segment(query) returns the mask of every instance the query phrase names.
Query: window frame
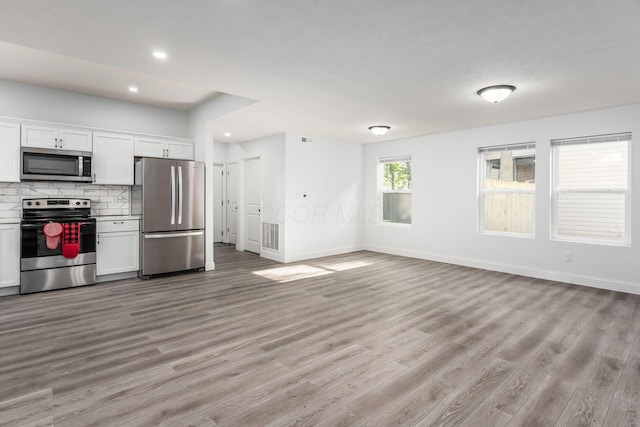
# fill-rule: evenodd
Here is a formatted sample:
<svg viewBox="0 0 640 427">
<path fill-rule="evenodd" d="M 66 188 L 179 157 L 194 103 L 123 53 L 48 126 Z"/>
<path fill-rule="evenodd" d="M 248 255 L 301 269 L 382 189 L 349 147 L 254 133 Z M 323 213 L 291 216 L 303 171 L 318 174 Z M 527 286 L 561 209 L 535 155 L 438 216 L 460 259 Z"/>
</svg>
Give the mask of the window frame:
<svg viewBox="0 0 640 427">
<path fill-rule="evenodd" d="M 631 235 L 632 179 L 632 132 L 623 132 L 623 133 L 609 134 L 551 140 L 551 169 L 552 175 L 551 179 L 550 214 L 550 240 L 554 241 L 591 244 L 610 246 L 631 247 Z M 558 150 L 564 144 L 584 144 L 604 142 L 614 142 L 618 141 L 627 141 L 627 181 L 626 190 L 612 187 L 608 188 L 566 189 L 558 189 L 559 171 L 559 161 Z M 598 194 L 610 194 L 625 193 L 625 221 L 624 240 L 611 240 L 589 237 L 574 237 L 558 235 L 558 197 L 559 193 L 573 194 L 577 193 Z"/>
<path fill-rule="evenodd" d="M 537 157 L 536 142 L 526 142 L 484 147 L 478 147 L 477 157 L 478 165 L 478 181 L 477 204 L 478 208 L 477 221 L 477 234 L 528 239 L 534 239 L 536 234 L 536 197 L 537 181 L 535 177 L 537 173 L 537 167 L 534 173 L 534 190 L 514 189 L 486 189 L 484 184 L 487 176 L 487 161 L 486 154 L 494 152 L 499 153 L 503 151 L 523 151 L 529 154 L 520 157 L 527 157 L 532 153 L 535 161 Z M 532 198 L 532 210 L 531 214 L 532 230 L 530 233 L 507 231 L 488 230 L 484 228 L 485 220 L 485 194 L 531 194 Z M 513 159 L 518 158 L 514 156 Z"/>
<path fill-rule="evenodd" d="M 377 160 L 377 173 L 378 205 L 377 224 L 386 226 L 404 228 L 410 228 L 413 224 L 413 160 L 411 155 L 400 155 L 396 156 L 380 157 Z M 411 194 L 411 223 L 403 223 L 383 220 L 384 214 L 384 193 L 403 194 Z M 394 162 L 407 162 L 411 163 L 412 170 L 411 179 L 411 190 L 400 190 L 384 191 L 384 165 L 387 163 L 392 163 Z"/>
</svg>

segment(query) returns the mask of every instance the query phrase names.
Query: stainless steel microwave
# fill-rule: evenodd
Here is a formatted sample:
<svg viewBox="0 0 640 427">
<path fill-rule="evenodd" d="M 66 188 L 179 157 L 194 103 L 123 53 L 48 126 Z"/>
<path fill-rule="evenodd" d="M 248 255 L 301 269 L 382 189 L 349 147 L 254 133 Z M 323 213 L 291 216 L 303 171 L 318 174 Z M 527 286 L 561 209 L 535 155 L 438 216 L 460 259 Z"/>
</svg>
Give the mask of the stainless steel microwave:
<svg viewBox="0 0 640 427">
<path fill-rule="evenodd" d="M 51 149 L 22 147 L 21 152 L 21 180 L 60 181 L 85 182 L 92 182 L 92 152 L 70 151 Z"/>
</svg>

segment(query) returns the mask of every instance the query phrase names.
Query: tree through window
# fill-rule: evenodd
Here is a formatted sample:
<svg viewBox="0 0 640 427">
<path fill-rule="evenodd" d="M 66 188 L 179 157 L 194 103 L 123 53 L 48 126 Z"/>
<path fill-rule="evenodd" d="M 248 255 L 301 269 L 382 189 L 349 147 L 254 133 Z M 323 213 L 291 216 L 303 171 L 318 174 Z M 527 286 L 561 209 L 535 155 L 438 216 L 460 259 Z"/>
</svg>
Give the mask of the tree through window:
<svg viewBox="0 0 640 427">
<path fill-rule="evenodd" d="M 406 224 L 411 224 L 412 198 L 411 188 L 412 184 L 412 164 L 410 156 L 401 156 L 403 157 L 388 158 L 379 160 L 380 187 L 382 208 L 382 222 Z"/>
</svg>

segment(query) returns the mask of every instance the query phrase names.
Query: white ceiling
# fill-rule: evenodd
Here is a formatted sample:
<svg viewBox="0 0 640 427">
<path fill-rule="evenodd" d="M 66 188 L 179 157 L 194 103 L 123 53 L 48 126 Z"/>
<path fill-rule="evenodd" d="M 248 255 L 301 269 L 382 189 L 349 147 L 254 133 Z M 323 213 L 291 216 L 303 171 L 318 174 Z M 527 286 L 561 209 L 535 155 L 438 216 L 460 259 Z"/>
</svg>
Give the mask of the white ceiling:
<svg viewBox="0 0 640 427">
<path fill-rule="evenodd" d="M 639 0 L 530 1 L 498 0 L 394 0 L 1 0 L 0 13 L 0 78 L 186 110 L 221 92 L 260 101 L 216 121 L 217 132 L 232 132 L 231 141 L 241 141 L 286 131 L 359 142 L 400 138 L 640 102 L 640 4 Z M 519 89 L 501 104 L 488 104 L 476 95 L 477 89 L 494 84 L 513 84 Z M 366 128 L 373 124 L 388 124 L 393 129 L 382 138 L 371 135 Z M 164 49 L 170 58 L 160 63 L 151 56 L 152 49 Z M 135 83 L 141 91 L 131 95 L 126 88 Z"/>
</svg>

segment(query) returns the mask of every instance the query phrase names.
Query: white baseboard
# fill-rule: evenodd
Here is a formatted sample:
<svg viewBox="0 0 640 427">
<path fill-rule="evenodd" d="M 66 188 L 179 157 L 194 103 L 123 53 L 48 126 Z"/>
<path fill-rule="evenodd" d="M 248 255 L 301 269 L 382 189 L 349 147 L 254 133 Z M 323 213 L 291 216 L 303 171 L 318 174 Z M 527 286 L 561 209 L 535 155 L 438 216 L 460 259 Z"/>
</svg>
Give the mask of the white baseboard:
<svg viewBox="0 0 640 427">
<path fill-rule="evenodd" d="M 134 271 L 132 272 L 118 273 L 114 274 L 97 276 L 96 279 L 96 283 L 101 283 L 118 280 L 133 278 L 137 277 L 138 273 L 138 271 Z"/>
<path fill-rule="evenodd" d="M 11 286 L 7 287 L 4 287 L 0 288 L 0 297 L 6 296 L 15 295 L 19 294 L 19 291 L 20 287 L 18 286 Z"/>
<path fill-rule="evenodd" d="M 269 249 L 262 248 L 261 251 L 261 256 L 268 259 L 283 263 L 285 262 L 283 254 L 281 252 Z"/>
<path fill-rule="evenodd" d="M 363 245 L 359 244 L 359 245 L 328 249 L 319 251 L 307 252 L 299 253 L 285 256 L 285 261 L 286 263 L 311 259 L 343 254 L 353 252 L 359 251 L 364 249 Z"/>
<path fill-rule="evenodd" d="M 207 262 L 205 265 L 205 271 L 215 270 L 215 262 Z"/>
<path fill-rule="evenodd" d="M 640 284 L 630 282 L 616 281 L 598 277 L 568 274 L 560 272 L 547 271 L 512 265 L 496 263 L 491 263 L 479 260 L 464 258 L 444 256 L 425 252 L 386 247 L 374 245 L 363 244 L 364 250 L 408 257 L 452 264 L 518 275 L 540 279 L 561 282 L 602 289 L 640 295 Z"/>
</svg>

